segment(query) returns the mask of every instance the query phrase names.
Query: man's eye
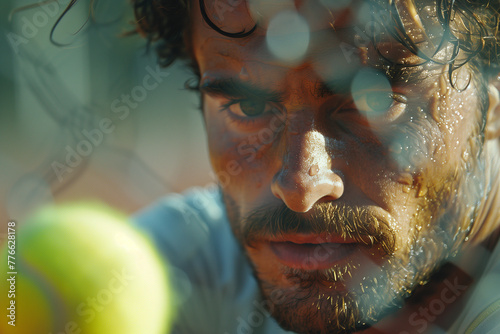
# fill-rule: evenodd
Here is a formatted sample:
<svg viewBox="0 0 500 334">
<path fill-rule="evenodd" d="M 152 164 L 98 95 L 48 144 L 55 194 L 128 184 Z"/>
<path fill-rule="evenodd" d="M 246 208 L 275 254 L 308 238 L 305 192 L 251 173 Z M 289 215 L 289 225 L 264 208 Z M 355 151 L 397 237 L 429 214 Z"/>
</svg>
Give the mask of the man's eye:
<svg viewBox="0 0 500 334">
<path fill-rule="evenodd" d="M 386 93 L 374 92 L 368 92 L 370 93 L 363 94 L 355 98 L 355 103 L 360 111 L 380 113 L 388 110 L 392 104 L 393 100 L 390 95 Z"/>
<path fill-rule="evenodd" d="M 371 91 L 367 92 L 359 93 L 353 96 L 356 107 L 360 112 L 370 119 L 386 118 L 388 121 L 392 121 L 398 118 L 404 110 L 407 103 L 407 98 L 403 95 L 396 93 L 384 91 Z"/>
<path fill-rule="evenodd" d="M 272 110 L 272 105 L 269 103 L 264 101 L 248 99 L 240 100 L 231 101 L 223 106 L 223 109 L 227 110 L 236 116 L 241 117 L 257 117 L 269 112 Z"/>
</svg>

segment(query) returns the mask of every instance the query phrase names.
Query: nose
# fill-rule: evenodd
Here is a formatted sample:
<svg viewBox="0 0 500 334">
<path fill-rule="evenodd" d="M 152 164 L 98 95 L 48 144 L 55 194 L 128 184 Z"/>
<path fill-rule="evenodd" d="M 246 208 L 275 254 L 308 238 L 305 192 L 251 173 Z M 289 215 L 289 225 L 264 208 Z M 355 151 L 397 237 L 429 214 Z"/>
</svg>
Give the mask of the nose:
<svg viewBox="0 0 500 334">
<path fill-rule="evenodd" d="M 329 144 L 328 139 L 320 132 L 310 129 L 290 129 L 288 132 L 288 138 L 282 164 L 278 172 L 274 175 L 271 189 L 274 195 L 279 198 L 292 210 L 296 212 L 307 212 L 313 207 L 315 203 L 326 201 L 332 201 L 341 197 L 344 190 L 344 183 L 339 174 L 332 169 L 332 149 Z"/>
</svg>

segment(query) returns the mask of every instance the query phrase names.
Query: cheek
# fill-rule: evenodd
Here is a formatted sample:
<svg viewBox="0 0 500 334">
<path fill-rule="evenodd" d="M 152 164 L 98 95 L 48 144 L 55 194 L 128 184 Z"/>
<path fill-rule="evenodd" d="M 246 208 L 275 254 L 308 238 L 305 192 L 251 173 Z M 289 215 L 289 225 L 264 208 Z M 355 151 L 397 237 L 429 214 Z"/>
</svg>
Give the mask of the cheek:
<svg viewBox="0 0 500 334">
<path fill-rule="evenodd" d="M 349 143 L 349 147 L 356 147 L 351 150 L 352 161 L 359 163 L 350 163 L 350 170 L 353 178 L 357 179 L 358 185 L 373 200 L 392 216 L 388 220 L 398 240 L 398 248 L 403 250 L 407 248 L 410 243 L 421 228 L 429 223 L 429 219 L 425 218 L 423 212 L 428 208 L 427 203 L 428 188 L 430 184 L 442 184 L 445 179 L 444 174 L 435 174 L 435 155 L 436 148 L 441 146 L 443 142 L 443 137 L 440 130 L 436 124 L 422 114 L 423 109 L 416 106 L 411 111 L 411 121 L 387 127 L 378 131 L 374 131 L 374 135 L 379 139 L 379 143 L 369 145 L 365 143 Z"/>
<path fill-rule="evenodd" d="M 216 177 L 223 189 L 236 184 L 242 180 L 242 175 L 246 169 L 242 164 L 242 158 L 238 153 L 238 149 L 237 148 L 243 139 L 234 135 L 228 131 L 222 121 L 209 113 L 205 113 L 209 150 L 211 163 Z"/>
<path fill-rule="evenodd" d="M 429 190 L 437 191 L 447 182 L 453 181 L 453 175 L 462 163 L 465 156 L 469 155 L 470 142 L 477 130 L 478 110 L 478 98 L 469 91 L 474 91 L 473 86 L 462 93 L 447 85 L 442 84 L 444 88 L 436 90 L 429 96 L 430 102 L 426 104 L 416 104 L 408 111 L 411 116 L 410 121 L 401 126 L 395 126 L 388 128 L 388 135 L 381 135 L 382 141 L 388 152 L 390 169 L 395 171 L 404 192 L 416 197 L 427 197 Z"/>
<path fill-rule="evenodd" d="M 275 139 L 267 133 L 237 133 L 228 129 L 227 120 L 215 109 L 205 106 L 205 118 L 211 163 L 217 180 L 222 190 L 234 200 L 241 207 L 242 211 L 248 211 L 247 205 L 253 206 L 261 198 L 266 197 L 262 195 L 272 179 L 272 167 L 275 162 L 270 159 L 272 155 L 270 151 L 271 143 Z"/>
<path fill-rule="evenodd" d="M 458 191 L 458 187 L 465 174 L 467 158 L 476 154 L 474 148 L 478 145 L 471 145 L 471 141 L 477 140 L 477 125 L 480 118 L 479 101 L 472 86 L 463 92 L 459 92 L 450 87 L 445 89 L 446 95 L 440 91 L 435 93 L 426 109 L 422 108 L 424 112 L 405 128 L 399 131 L 395 131 L 403 140 L 391 140 L 388 145 L 395 167 L 403 176 L 407 171 L 410 176 L 404 189 L 406 194 L 404 202 L 397 211 L 399 216 L 397 220 L 401 222 L 405 221 L 405 216 L 410 227 L 414 228 L 414 234 L 437 228 L 436 223 L 443 213 L 453 202 L 455 197 L 449 192 Z M 447 215 L 452 217 L 455 224 L 462 218 L 461 213 L 447 211 Z"/>
<path fill-rule="evenodd" d="M 446 80 L 446 85 L 443 81 L 447 79 L 441 78 L 441 89 L 435 92 L 431 101 L 431 110 L 433 119 L 438 125 L 443 137 L 444 144 L 448 153 L 444 158 L 450 163 L 455 163 L 462 158 L 462 153 L 468 148 L 471 138 L 478 133 L 479 129 L 478 127 L 481 116 L 480 100 L 477 94 L 477 89 L 472 83 L 463 91 L 458 91 L 454 88 Z"/>
</svg>

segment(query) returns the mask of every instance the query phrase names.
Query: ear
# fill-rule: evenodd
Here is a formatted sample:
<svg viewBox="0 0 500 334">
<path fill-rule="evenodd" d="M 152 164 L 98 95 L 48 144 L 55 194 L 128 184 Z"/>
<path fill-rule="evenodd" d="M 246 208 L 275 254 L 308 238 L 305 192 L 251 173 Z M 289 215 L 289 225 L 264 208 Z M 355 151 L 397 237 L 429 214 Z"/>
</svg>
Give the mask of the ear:
<svg viewBox="0 0 500 334">
<path fill-rule="evenodd" d="M 485 130 L 485 136 L 486 140 L 496 139 L 500 137 L 500 92 L 499 94 L 500 83 L 497 78 L 494 83 L 490 83 L 488 88 L 489 102 L 489 107 L 487 113 L 486 125 Z"/>
</svg>

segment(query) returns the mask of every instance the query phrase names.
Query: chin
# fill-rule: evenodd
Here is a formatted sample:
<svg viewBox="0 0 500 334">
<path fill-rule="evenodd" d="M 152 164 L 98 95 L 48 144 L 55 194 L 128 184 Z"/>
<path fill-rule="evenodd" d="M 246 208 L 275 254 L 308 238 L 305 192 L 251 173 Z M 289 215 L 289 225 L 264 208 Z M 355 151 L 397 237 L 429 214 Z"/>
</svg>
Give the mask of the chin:
<svg viewBox="0 0 500 334">
<path fill-rule="evenodd" d="M 283 329 L 299 333 L 354 333 L 368 328 L 403 305 L 405 299 L 412 291 L 403 284 L 406 280 L 400 272 L 395 273 L 387 267 L 380 267 L 377 271 L 361 278 L 345 278 L 340 282 L 331 280 L 329 273 L 314 271 L 306 272 L 294 270 L 283 270 L 286 284 L 277 285 L 275 280 L 264 277 L 263 273 L 256 272 L 262 294 L 267 301 L 269 311 Z M 408 275 L 408 271 L 403 269 L 404 275 Z"/>
</svg>

